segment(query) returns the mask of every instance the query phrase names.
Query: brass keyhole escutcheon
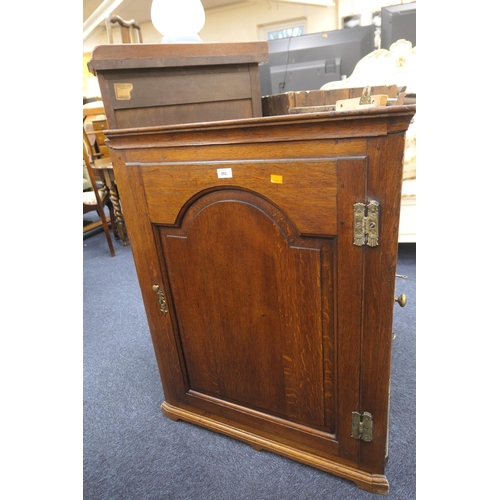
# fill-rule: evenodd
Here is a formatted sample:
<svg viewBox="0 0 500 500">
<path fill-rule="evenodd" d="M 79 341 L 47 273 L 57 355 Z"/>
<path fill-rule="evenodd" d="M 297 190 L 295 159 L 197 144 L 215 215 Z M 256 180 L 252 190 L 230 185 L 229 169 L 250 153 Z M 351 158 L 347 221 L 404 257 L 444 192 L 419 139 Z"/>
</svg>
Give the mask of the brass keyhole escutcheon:
<svg viewBox="0 0 500 500">
<path fill-rule="evenodd" d="M 157 293 L 161 311 L 164 316 L 168 313 L 165 297 L 159 285 L 156 284 L 152 286 L 153 291 Z"/>
<path fill-rule="evenodd" d="M 397 302 L 400 306 L 401 307 L 405 307 L 405 306 L 407 302 L 407 298 L 405 294 L 401 294 L 399 297 L 395 298 L 395 302 Z"/>
</svg>

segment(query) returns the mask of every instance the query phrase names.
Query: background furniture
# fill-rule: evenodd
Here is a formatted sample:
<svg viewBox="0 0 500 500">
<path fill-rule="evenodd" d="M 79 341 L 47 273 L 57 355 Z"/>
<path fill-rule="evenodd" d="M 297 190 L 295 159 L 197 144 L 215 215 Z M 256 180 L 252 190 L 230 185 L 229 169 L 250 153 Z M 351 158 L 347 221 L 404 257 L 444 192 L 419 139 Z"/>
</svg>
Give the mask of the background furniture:
<svg viewBox="0 0 500 500">
<path fill-rule="evenodd" d="M 171 44 L 141 44 L 103 45 L 95 48 L 88 66 L 91 72 L 98 77 L 107 119 L 110 129 L 188 123 L 262 116 L 259 70 L 258 63 L 267 60 L 267 42 L 242 42 L 236 43 Z"/>
<path fill-rule="evenodd" d="M 109 157 L 109 153 L 105 141 L 105 137 L 104 130 L 108 128 L 107 121 L 105 115 L 104 106 L 101 100 L 96 100 L 83 105 L 83 122 L 84 130 L 87 134 L 87 138 L 90 142 L 91 149 L 94 157 L 98 158 L 105 157 Z"/>
<path fill-rule="evenodd" d="M 269 40 L 269 63 L 263 63 L 260 67 L 261 88 L 263 96 L 293 91 L 302 91 L 317 90 L 324 84 L 334 80 L 338 80 L 351 74 L 359 60 L 374 50 L 375 29 L 373 25 L 368 25 L 327 31 L 315 32 L 298 36 Z"/>
<path fill-rule="evenodd" d="M 113 34 L 112 32 L 113 24 L 118 24 L 120 27 L 121 43 L 132 43 L 133 40 L 139 43 L 143 43 L 142 32 L 139 24 L 135 22 L 135 20 L 126 21 L 117 15 L 113 15 L 106 18 L 106 28 L 108 39 L 108 43 L 113 44 Z"/>
<path fill-rule="evenodd" d="M 106 146 L 104 153 L 96 153 L 95 147 L 99 141 L 95 139 L 94 146 L 90 138 L 93 132 L 90 128 L 91 135 L 87 132 L 87 128 L 84 124 L 83 131 L 83 137 L 86 153 L 87 168 L 91 168 L 95 183 L 100 182 L 102 185 L 102 191 L 106 193 L 106 199 L 113 215 L 113 223 L 112 225 L 116 238 L 120 238 L 123 246 L 128 245 L 127 232 L 122 210 L 118 191 L 113 170 L 113 165 Z M 94 124 L 91 121 L 90 125 Z"/>
<path fill-rule="evenodd" d="M 186 420 L 251 444 L 255 449 L 266 449 L 354 481 L 357 485 L 372 492 L 387 493 L 389 484 L 383 472 L 387 456 L 390 368 L 399 215 L 405 132 L 415 111 L 415 106 L 394 106 L 367 110 L 282 116 L 218 122 L 108 131 L 109 145 L 133 243 L 132 248 L 165 396 L 162 410 L 169 418 Z"/>
<path fill-rule="evenodd" d="M 106 118 L 104 114 L 99 115 L 88 118 L 90 118 L 86 123 L 88 126 L 87 131 L 93 136 L 94 140 L 93 146 L 95 151 L 98 158 L 108 158 L 110 157 L 107 145 L 106 144 L 106 138 L 104 132 L 108 127 Z"/>
<path fill-rule="evenodd" d="M 104 106 L 101 100 L 94 100 L 96 101 L 89 102 L 83 105 L 83 113 L 84 121 L 86 117 L 91 117 L 99 115 L 104 115 L 105 111 Z"/>
<path fill-rule="evenodd" d="M 89 191 L 93 189 L 89 173 L 88 174 L 87 168 L 85 164 L 85 162 L 83 162 L 83 191 Z"/>
<path fill-rule="evenodd" d="M 336 92 L 354 87 L 372 86 L 372 88 L 383 86 L 395 86 L 405 89 L 406 97 L 406 102 L 416 102 L 417 68 L 416 57 L 417 47 L 412 45 L 412 41 L 404 39 L 398 39 L 387 48 L 377 49 L 361 59 L 356 65 L 351 75 L 343 81 L 332 81 L 322 86 L 321 90 L 327 92 Z M 415 117 L 407 132 L 404 159 L 404 163 L 399 242 L 404 243 L 416 243 L 416 129 Z M 396 28 L 396 21 L 411 25 L 415 23 L 415 3 L 403 5 L 397 5 L 382 10 L 394 14 L 394 32 L 400 32 Z M 404 14 L 398 20 L 398 13 Z M 378 93 L 374 89 L 372 93 Z M 388 27 L 391 23 L 386 23 Z"/>
<path fill-rule="evenodd" d="M 83 148 L 83 158 L 86 169 L 93 190 L 83 192 L 83 215 L 95 210 L 99 214 L 100 220 L 100 224 L 103 228 L 112 258 L 115 256 L 115 252 L 108 225 L 108 221 L 104 211 L 104 206 L 108 207 L 110 214 L 110 221 L 113 229 L 115 226 L 113 207 L 110 201 L 108 189 L 106 187 L 98 188 L 93 171 L 91 147 L 90 143 L 84 133 Z M 84 233 L 95 228 L 95 224 L 83 228 Z"/>
<path fill-rule="evenodd" d="M 416 221 L 417 217 L 416 210 L 416 197 L 417 199 L 416 178 L 416 115 L 408 129 L 405 139 L 405 148 L 401 207 L 398 242 L 403 243 L 416 243 L 417 233 Z"/>
</svg>

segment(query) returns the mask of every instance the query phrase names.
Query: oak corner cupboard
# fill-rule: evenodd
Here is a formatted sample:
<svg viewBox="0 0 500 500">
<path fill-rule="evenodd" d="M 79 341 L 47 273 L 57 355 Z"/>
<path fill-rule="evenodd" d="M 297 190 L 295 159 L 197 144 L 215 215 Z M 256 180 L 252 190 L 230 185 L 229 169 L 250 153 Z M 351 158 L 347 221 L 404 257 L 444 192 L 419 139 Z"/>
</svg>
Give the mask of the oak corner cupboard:
<svg viewBox="0 0 500 500">
<path fill-rule="evenodd" d="M 384 472 L 387 453 L 392 326 L 405 132 L 416 109 L 411 105 L 338 112 L 328 112 L 125 129 L 107 130 L 108 144 L 113 162 L 165 397 L 162 410 L 167 417 L 187 421 L 246 442 L 255 448 L 271 451 L 355 482 L 359 487 L 375 493 L 388 493 L 389 484 Z"/>
</svg>

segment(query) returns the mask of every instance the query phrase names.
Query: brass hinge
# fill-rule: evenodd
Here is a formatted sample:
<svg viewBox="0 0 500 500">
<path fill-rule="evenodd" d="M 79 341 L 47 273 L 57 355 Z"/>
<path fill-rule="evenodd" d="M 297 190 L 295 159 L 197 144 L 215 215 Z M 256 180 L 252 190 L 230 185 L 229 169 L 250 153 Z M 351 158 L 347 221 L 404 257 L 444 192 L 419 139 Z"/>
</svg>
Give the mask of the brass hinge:
<svg viewBox="0 0 500 500">
<path fill-rule="evenodd" d="M 372 416 L 369 412 L 365 412 L 361 414 L 357 412 L 352 412 L 352 424 L 351 437 L 353 438 L 362 440 L 366 442 L 371 442 L 373 437 L 372 428 Z"/>
<path fill-rule="evenodd" d="M 378 246 L 379 226 L 379 203 L 375 201 L 371 201 L 366 205 L 363 203 L 354 203 L 354 245 L 359 246 L 367 245 L 371 247 Z"/>
</svg>

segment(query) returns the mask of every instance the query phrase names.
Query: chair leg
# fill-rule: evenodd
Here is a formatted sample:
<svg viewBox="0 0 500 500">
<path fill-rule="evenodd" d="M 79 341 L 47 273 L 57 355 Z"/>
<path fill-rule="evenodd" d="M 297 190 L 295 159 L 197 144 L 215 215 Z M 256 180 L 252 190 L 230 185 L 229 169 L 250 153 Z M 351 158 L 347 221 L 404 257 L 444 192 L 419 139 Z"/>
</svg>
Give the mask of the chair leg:
<svg viewBox="0 0 500 500">
<path fill-rule="evenodd" d="M 106 216 L 103 209 L 101 208 L 97 208 L 97 210 L 101 219 L 103 227 L 106 237 L 111 255 L 113 257 L 115 256 L 115 252 L 107 220 L 106 221 Z"/>
</svg>

